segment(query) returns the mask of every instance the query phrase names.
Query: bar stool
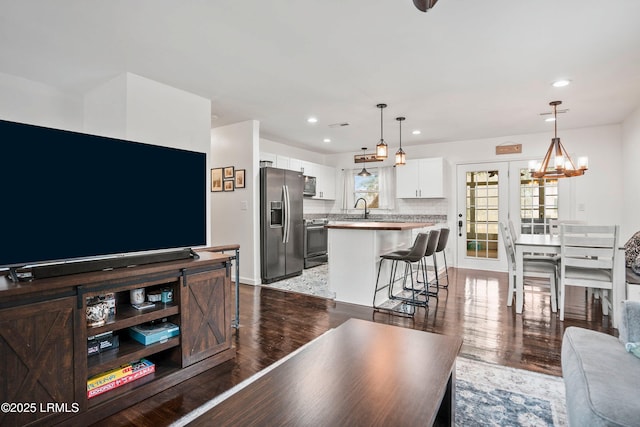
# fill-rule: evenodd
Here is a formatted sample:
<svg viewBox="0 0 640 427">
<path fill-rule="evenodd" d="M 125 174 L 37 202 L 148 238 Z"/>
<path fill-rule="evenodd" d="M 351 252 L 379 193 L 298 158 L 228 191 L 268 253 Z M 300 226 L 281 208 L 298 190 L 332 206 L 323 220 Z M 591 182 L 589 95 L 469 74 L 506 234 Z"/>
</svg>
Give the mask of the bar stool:
<svg viewBox="0 0 640 427">
<path fill-rule="evenodd" d="M 425 233 L 419 233 L 416 238 L 413 245 L 409 250 L 393 252 L 381 255 L 380 260 L 373 300 L 373 308 L 376 310 L 383 310 L 402 314 L 408 316 L 414 316 L 416 306 L 428 306 L 428 291 L 426 283 L 422 290 L 417 289 L 414 284 L 412 264 L 423 260 L 429 238 L 429 234 Z M 394 307 L 384 307 L 381 305 L 376 305 L 376 299 L 378 292 L 386 288 L 388 289 L 387 298 L 391 301 L 401 301 L 400 308 Z M 394 285 L 396 281 L 396 274 L 399 262 L 405 262 L 404 275 L 402 279 L 403 286 L 403 290 L 410 292 L 410 296 L 405 295 L 403 291 L 398 292 L 394 292 Z M 390 271 L 389 282 L 381 286 L 379 281 L 382 265 L 385 260 L 389 260 L 392 262 Z M 411 288 L 406 285 L 408 275 L 411 280 Z"/>
<path fill-rule="evenodd" d="M 433 261 L 436 278 L 435 281 L 435 286 L 438 288 L 448 288 L 449 284 L 448 269 L 445 251 L 447 243 L 449 234 L 449 228 L 441 228 L 438 242 L 437 246 L 433 255 Z M 446 285 L 441 285 L 439 275 L 437 260 L 437 253 L 442 253 L 444 261 L 445 272 L 442 276 L 446 276 Z"/>
</svg>

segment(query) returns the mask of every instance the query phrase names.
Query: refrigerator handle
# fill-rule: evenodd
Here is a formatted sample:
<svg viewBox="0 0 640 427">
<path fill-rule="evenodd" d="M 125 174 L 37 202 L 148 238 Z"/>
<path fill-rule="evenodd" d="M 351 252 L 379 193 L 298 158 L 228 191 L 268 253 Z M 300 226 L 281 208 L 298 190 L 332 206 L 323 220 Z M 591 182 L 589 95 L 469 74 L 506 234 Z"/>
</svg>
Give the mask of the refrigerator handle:
<svg viewBox="0 0 640 427">
<path fill-rule="evenodd" d="M 286 185 L 282 185 L 282 202 L 283 206 L 282 213 L 283 211 L 282 226 L 282 244 L 286 243 L 288 230 L 287 227 L 288 216 L 287 199 L 287 190 Z"/>
<path fill-rule="evenodd" d="M 283 186 L 285 197 L 285 231 L 283 243 L 288 243 L 290 234 L 290 200 L 289 189 L 287 185 Z"/>
</svg>

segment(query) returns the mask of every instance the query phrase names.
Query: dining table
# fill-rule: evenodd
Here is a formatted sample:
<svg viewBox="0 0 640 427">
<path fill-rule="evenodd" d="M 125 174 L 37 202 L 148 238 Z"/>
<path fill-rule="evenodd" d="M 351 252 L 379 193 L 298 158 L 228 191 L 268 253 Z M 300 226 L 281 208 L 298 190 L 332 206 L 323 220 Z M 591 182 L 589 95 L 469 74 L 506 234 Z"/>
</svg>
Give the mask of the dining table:
<svg viewBox="0 0 640 427">
<path fill-rule="evenodd" d="M 524 300 L 524 282 L 523 271 L 524 255 L 530 253 L 552 255 L 561 255 L 561 239 L 559 235 L 553 234 L 522 234 L 515 240 L 516 264 L 516 276 L 515 280 L 516 298 L 516 313 L 520 314 L 523 312 Z M 613 327 L 617 327 L 616 308 L 619 307 L 626 294 L 625 281 L 624 247 L 620 247 L 614 259 L 614 288 L 612 291 L 611 300 L 614 313 L 611 317 Z M 558 281 L 558 290 L 561 290 L 560 284 Z"/>
</svg>

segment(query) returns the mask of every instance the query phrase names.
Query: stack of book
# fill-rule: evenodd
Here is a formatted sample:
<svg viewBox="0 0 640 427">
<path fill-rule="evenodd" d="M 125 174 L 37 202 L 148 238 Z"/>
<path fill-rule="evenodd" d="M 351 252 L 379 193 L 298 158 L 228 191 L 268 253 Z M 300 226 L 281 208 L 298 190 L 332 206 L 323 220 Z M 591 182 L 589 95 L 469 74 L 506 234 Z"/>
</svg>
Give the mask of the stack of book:
<svg viewBox="0 0 640 427">
<path fill-rule="evenodd" d="M 114 369 L 97 375 L 88 379 L 87 384 L 87 397 L 90 398 L 94 397 L 155 372 L 155 364 L 146 359 L 142 359 L 136 362 L 126 364 Z"/>
</svg>

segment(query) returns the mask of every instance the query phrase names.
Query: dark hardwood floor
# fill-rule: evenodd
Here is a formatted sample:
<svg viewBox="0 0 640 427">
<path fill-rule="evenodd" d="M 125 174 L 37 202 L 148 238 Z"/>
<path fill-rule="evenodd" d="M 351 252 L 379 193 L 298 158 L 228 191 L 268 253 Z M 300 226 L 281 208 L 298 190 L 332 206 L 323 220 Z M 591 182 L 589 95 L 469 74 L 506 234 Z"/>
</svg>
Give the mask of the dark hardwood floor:
<svg viewBox="0 0 640 427">
<path fill-rule="evenodd" d="M 515 313 L 515 307 L 506 307 L 507 273 L 501 273 L 451 268 L 450 273 L 451 283 L 448 290 L 440 290 L 439 300 L 432 299 L 428 309 L 419 309 L 413 319 L 374 312 L 371 308 L 267 288 L 240 285 L 240 327 L 235 333 L 236 358 L 97 423 L 96 426 L 165 426 L 320 335 L 350 318 L 356 318 L 447 335 L 461 336 L 463 340 L 461 356 L 553 375 L 561 376 L 560 358 L 561 342 L 564 329 L 569 326 L 578 326 L 617 335 L 617 331 L 610 326 L 608 317 L 603 317 L 599 299 L 587 302 L 584 290 L 580 288 L 570 288 L 567 293 L 567 306 L 564 322 L 559 321 L 556 314 L 551 312 L 548 293 L 542 288 L 526 287 L 524 312 L 520 315 Z"/>
</svg>

